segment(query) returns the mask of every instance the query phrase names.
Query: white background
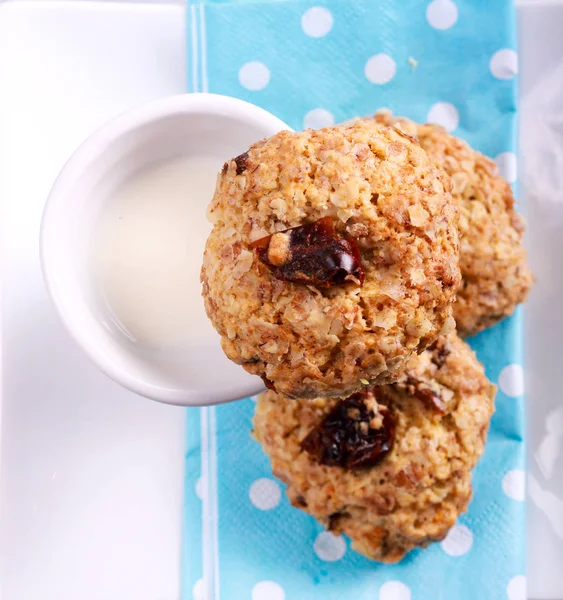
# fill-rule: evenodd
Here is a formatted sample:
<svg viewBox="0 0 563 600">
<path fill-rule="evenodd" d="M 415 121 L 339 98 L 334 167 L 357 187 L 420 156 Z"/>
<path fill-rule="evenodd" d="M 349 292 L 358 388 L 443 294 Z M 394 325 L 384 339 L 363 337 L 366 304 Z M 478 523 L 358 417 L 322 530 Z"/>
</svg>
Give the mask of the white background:
<svg viewBox="0 0 563 600">
<path fill-rule="evenodd" d="M 149 2 L 14 1 L 0 4 L 0 189 L 2 240 L 2 368 L 0 482 L 2 589 L 4 600 L 176 600 L 179 596 L 180 545 L 185 411 L 133 396 L 106 379 L 82 356 L 63 330 L 46 297 L 39 270 L 37 239 L 41 209 L 54 177 L 74 148 L 103 121 L 128 108 L 160 96 L 184 92 L 185 39 L 182 3 L 164 0 Z M 531 193 L 528 203 L 530 261 L 539 278 L 527 309 L 526 356 L 530 435 L 530 470 L 541 480 L 533 455 L 545 433 L 545 414 L 561 404 L 559 371 L 563 333 L 560 302 L 563 292 L 561 199 L 557 196 L 548 207 Z M 563 6 L 527 0 L 520 11 L 522 98 L 563 60 Z M 554 534 L 545 516 L 529 501 L 529 593 L 533 598 L 563 598 L 563 541 Z M 532 109 L 522 117 L 532 124 L 537 115 Z M 523 139 L 524 154 L 536 151 Z M 541 483 L 555 492 L 554 481 Z"/>
</svg>

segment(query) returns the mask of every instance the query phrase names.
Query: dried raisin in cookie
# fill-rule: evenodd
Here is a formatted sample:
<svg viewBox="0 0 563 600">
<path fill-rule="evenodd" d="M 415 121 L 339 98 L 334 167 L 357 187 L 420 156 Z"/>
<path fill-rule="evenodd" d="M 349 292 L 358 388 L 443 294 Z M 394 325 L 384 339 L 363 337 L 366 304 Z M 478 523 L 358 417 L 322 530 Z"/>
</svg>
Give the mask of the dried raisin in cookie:
<svg viewBox="0 0 563 600">
<path fill-rule="evenodd" d="M 533 277 L 526 260 L 526 254 L 522 241 L 525 224 L 524 220 L 514 209 L 514 198 L 510 185 L 502 178 L 494 161 L 469 147 L 467 143 L 451 135 L 442 127 L 430 124 L 418 125 L 404 118 L 397 118 L 384 112 L 375 115 L 377 122 L 391 126 L 395 125 L 417 138 L 433 163 L 449 175 L 452 182 L 452 194 L 460 209 L 460 222 L 459 226 L 461 242 L 460 264 L 462 275 L 462 285 L 453 309 L 458 331 L 463 336 L 473 335 L 513 313 L 517 305 L 525 300 L 533 282 Z"/>
<path fill-rule="evenodd" d="M 396 381 L 410 356 L 432 343 L 439 334 L 452 330 L 451 306 L 460 281 L 457 210 L 451 196 L 449 179 L 431 164 L 423 150 L 406 135 L 372 122 L 296 133 L 285 131 L 252 146 L 247 152 L 224 165 L 207 215 L 214 226 L 206 245 L 201 276 L 206 312 L 221 336 L 223 349 L 230 359 L 263 378 L 266 384 L 291 397 L 346 396 L 367 385 Z"/>
<path fill-rule="evenodd" d="M 494 403 L 495 387 L 486 378 L 483 368 L 467 344 L 453 332 L 438 340 L 422 354 L 411 358 L 401 379 L 396 384 L 372 388 L 345 399 L 290 400 L 269 390 L 259 396 L 254 417 L 254 434 L 271 460 L 273 473 L 287 484 L 287 494 L 293 505 L 311 514 L 335 534 L 344 533 L 350 537 L 355 550 L 380 562 L 398 562 L 408 551 L 443 539 L 471 499 L 471 471 L 482 453 Z"/>
</svg>

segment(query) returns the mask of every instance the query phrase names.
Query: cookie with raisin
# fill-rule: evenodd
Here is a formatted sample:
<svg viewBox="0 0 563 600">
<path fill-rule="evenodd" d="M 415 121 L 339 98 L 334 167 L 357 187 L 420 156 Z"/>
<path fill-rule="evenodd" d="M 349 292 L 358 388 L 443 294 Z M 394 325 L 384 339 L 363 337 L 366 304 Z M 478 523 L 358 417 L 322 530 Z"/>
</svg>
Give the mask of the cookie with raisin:
<svg viewBox="0 0 563 600">
<path fill-rule="evenodd" d="M 254 417 L 254 435 L 270 459 L 274 475 L 287 484 L 287 494 L 293 505 L 309 513 L 335 534 L 345 534 L 352 540 L 352 548 L 374 560 L 389 563 L 397 562 L 411 550 L 443 539 L 460 514 L 466 510 L 472 494 L 471 471 L 483 452 L 487 432 L 494 407 L 495 386 L 490 383 L 472 349 L 454 333 L 440 338 L 421 354 L 411 358 L 402 377 L 394 384 L 370 388 L 343 400 L 324 398 L 309 400 L 291 400 L 270 390 L 259 396 Z"/>
<path fill-rule="evenodd" d="M 294 398 L 345 397 L 367 386 L 396 381 L 410 357 L 453 328 L 452 305 L 460 280 L 456 205 L 451 198 L 449 178 L 431 164 L 425 152 L 407 135 L 371 121 L 347 126 L 297 132 L 284 131 L 252 146 L 246 153 L 224 164 L 208 214 L 213 227 L 206 246 L 201 275 L 206 312 L 221 337 L 224 351 L 230 359 L 263 378 L 267 386 Z"/>
</svg>

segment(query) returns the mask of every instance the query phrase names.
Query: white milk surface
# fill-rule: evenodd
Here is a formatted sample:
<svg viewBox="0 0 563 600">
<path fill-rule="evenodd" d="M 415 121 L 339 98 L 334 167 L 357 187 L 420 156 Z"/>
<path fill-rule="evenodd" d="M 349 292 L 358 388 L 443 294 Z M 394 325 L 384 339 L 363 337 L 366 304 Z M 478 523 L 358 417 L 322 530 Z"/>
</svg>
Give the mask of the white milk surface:
<svg viewBox="0 0 563 600">
<path fill-rule="evenodd" d="M 91 258 L 98 293 L 103 297 L 109 317 L 115 327 L 116 335 L 125 335 L 132 341 L 144 347 L 138 350 L 159 352 L 173 350 L 188 352 L 196 346 L 217 342 L 217 336 L 205 314 L 199 277 L 205 242 L 211 228 L 206 218 L 206 208 L 213 195 L 217 174 L 223 162 L 215 157 L 184 157 L 144 169 L 120 186 L 108 200 L 92 233 Z"/>
</svg>

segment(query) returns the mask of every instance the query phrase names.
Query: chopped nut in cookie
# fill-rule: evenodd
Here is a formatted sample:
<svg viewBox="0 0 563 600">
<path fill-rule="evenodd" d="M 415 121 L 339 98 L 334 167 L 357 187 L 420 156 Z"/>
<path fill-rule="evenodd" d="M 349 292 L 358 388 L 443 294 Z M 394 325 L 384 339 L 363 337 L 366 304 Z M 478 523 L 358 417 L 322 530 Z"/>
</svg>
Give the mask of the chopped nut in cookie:
<svg viewBox="0 0 563 600">
<path fill-rule="evenodd" d="M 441 396 L 437 391 L 417 380 L 412 378 L 407 378 L 407 388 L 410 394 L 414 396 L 426 404 L 427 407 L 436 409 L 440 413 L 446 413 L 446 404 Z"/>
</svg>

